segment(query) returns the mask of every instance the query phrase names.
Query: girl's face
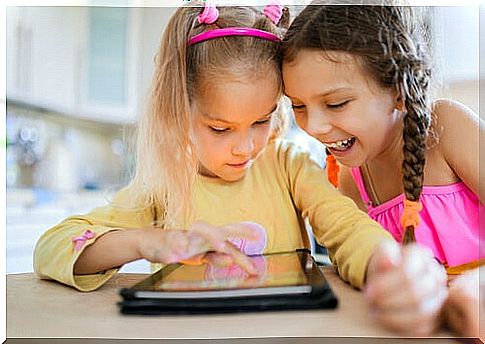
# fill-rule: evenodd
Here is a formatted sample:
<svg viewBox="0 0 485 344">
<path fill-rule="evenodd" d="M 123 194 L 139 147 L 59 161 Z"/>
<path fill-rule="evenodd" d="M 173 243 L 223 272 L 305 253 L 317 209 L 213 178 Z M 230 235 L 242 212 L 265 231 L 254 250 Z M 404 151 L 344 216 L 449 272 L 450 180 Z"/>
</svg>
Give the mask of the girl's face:
<svg viewBox="0 0 485 344">
<path fill-rule="evenodd" d="M 402 123 L 400 112 L 395 110 L 398 105 L 398 98 L 394 92 L 382 89 L 369 77 L 365 74 L 356 59 L 350 54 L 332 51 L 330 56 L 335 62 L 330 60 L 319 50 L 304 50 L 299 52 L 295 60 L 283 65 L 283 75 L 285 94 L 291 99 L 296 121 L 301 128 L 324 144 L 332 153 L 340 163 L 349 166 L 360 166 L 367 161 L 387 152 L 402 149 L 400 130 Z"/>
<path fill-rule="evenodd" d="M 279 98 L 279 86 L 275 78 L 269 77 L 246 81 L 229 81 L 219 82 L 210 89 L 206 90 L 205 95 L 196 98 L 197 110 L 193 118 L 193 129 L 192 138 L 200 164 L 199 173 L 206 176 L 219 178 L 231 182 L 243 178 L 248 170 L 267 144 L 270 134 L 272 118 L 276 109 Z"/>
</svg>

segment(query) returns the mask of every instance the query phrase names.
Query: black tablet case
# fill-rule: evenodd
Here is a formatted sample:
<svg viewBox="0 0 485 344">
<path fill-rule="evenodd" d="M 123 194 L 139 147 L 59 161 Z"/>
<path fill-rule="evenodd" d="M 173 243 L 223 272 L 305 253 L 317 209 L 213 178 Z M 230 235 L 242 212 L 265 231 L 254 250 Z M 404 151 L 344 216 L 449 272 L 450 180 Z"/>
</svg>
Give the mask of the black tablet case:
<svg viewBox="0 0 485 344">
<path fill-rule="evenodd" d="M 132 289 L 128 288 L 124 288 L 120 289 L 120 294 L 124 300 L 118 303 L 121 313 L 128 314 L 161 315 L 192 314 L 225 313 L 232 313 L 254 311 L 317 309 L 325 308 L 332 309 L 337 307 L 338 301 L 327 282 L 324 286 L 313 291 L 309 294 L 293 295 L 286 295 L 241 297 L 190 299 L 174 299 L 140 298 L 135 296 Z"/>
</svg>

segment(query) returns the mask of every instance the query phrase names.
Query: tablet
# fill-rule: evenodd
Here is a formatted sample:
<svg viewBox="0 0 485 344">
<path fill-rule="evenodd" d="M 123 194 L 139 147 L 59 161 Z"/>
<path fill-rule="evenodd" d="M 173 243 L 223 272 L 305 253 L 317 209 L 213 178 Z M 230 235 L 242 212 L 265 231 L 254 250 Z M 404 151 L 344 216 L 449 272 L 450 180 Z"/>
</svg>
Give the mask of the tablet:
<svg viewBox="0 0 485 344">
<path fill-rule="evenodd" d="M 158 314 L 234 312 L 257 310 L 330 308 L 337 307 L 337 300 L 320 269 L 308 251 L 301 251 L 269 254 L 250 257 L 259 274 L 251 277 L 238 265 L 220 267 L 209 264 L 195 265 L 170 264 L 132 287 L 119 290 L 123 300 L 119 304 L 121 312 L 128 314 Z"/>
<path fill-rule="evenodd" d="M 250 257 L 258 272 L 258 276 L 250 276 L 237 265 L 219 267 L 208 264 L 196 265 L 169 264 L 131 288 L 124 288 L 119 291 L 123 299 L 119 304 L 121 313 L 130 314 L 184 314 L 219 313 L 270 310 L 299 309 L 337 308 L 337 299 L 315 261 L 307 250 L 259 255 Z"/>
</svg>

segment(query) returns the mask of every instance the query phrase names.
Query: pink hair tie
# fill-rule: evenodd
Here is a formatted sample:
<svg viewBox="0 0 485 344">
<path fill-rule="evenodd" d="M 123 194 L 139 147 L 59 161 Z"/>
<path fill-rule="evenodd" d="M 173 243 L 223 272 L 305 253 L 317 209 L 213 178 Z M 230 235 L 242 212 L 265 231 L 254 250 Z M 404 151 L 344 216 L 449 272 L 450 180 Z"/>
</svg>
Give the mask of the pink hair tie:
<svg viewBox="0 0 485 344">
<path fill-rule="evenodd" d="M 96 234 L 89 230 L 86 230 L 83 234 L 83 235 L 76 237 L 74 237 L 70 240 L 73 242 L 74 246 L 74 250 L 77 251 L 81 250 L 81 249 L 85 244 L 87 240 L 93 239 L 96 235 Z"/>
<path fill-rule="evenodd" d="M 283 13 L 283 6 L 280 2 L 279 0 L 274 0 L 269 3 L 269 4 L 265 6 L 262 12 L 265 16 L 269 18 L 275 25 L 277 25 L 281 18 Z"/>
<path fill-rule="evenodd" d="M 203 23 L 208 24 L 212 24 L 217 21 L 217 20 L 219 16 L 219 12 L 212 0 L 206 0 L 204 4 L 204 8 L 202 12 L 198 15 L 198 21 L 201 25 Z"/>
</svg>

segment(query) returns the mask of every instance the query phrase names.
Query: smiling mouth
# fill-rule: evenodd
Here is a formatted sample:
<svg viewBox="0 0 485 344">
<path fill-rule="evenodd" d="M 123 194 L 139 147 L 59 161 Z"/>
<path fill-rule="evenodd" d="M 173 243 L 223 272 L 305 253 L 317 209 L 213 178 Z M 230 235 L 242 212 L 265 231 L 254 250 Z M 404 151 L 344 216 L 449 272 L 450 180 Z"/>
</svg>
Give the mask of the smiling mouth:
<svg viewBox="0 0 485 344">
<path fill-rule="evenodd" d="M 354 137 L 350 137 L 350 138 L 343 140 L 336 141 L 331 143 L 323 143 L 325 146 L 331 150 L 340 151 L 345 151 L 352 147 L 356 140 L 356 138 Z"/>
<path fill-rule="evenodd" d="M 248 160 L 242 163 L 234 164 L 226 164 L 232 167 L 244 167 L 249 164 L 250 160 Z"/>
</svg>

